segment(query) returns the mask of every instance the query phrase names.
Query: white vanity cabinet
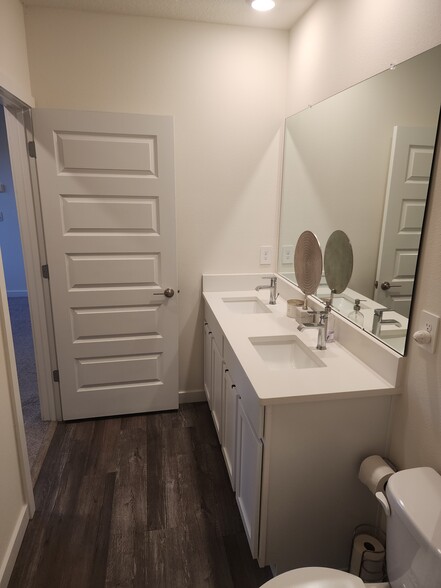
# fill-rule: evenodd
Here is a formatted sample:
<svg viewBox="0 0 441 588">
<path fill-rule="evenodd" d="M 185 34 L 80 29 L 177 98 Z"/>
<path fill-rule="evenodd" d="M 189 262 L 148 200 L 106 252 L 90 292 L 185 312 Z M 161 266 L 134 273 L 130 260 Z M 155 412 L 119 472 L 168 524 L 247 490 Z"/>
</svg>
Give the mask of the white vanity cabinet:
<svg viewBox="0 0 441 588">
<path fill-rule="evenodd" d="M 289 375 L 291 396 L 281 397 L 277 372 L 270 372 L 263 391 L 261 379 L 253 381 L 240 358 L 250 348 L 247 333 L 232 328 L 220 311 L 220 323 L 207 301 L 205 305 L 205 388 L 230 478 L 252 554 L 262 566 L 270 564 L 277 573 L 301 566 L 320 566 L 348 569 L 353 529 L 361 523 L 377 525 L 378 506 L 374 498 L 358 479 L 358 468 L 364 458 L 372 454 L 386 455 L 390 409 L 394 387 L 374 376 L 372 388 L 365 389 L 360 382 L 360 391 L 304 394 L 305 380 L 294 371 Z M 361 378 L 373 377 L 371 370 L 348 357 L 348 369 L 359 370 Z M 327 353 L 328 361 L 332 362 L 339 352 L 338 344 Z M 341 386 L 343 368 L 332 373 Z M 243 325 L 255 330 L 255 322 L 243 320 Z M 224 334 L 232 331 L 234 343 Z M 262 398 L 264 391 L 271 392 Z M 259 396 L 256 386 L 261 388 Z"/>
<path fill-rule="evenodd" d="M 257 398 L 214 317 L 207 308 L 204 327 L 205 331 L 205 369 L 210 371 L 204 375 L 207 398 L 210 405 L 213 421 L 218 434 L 227 469 L 236 498 L 253 557 L 258 557 L 262 458 L 262 440 L 263 422 L 259 415 L 264 412 L 257 402 Z M 223 349 L 223 356 L 219 350 Z"/>
</svg>

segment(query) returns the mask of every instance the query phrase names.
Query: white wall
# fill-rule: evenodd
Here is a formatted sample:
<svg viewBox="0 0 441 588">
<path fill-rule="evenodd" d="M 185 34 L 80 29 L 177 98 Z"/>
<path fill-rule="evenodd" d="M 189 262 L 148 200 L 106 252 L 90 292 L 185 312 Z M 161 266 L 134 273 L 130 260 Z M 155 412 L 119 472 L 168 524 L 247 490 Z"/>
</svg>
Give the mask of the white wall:
<svg viewBox="0 0 441 588">
<path fill-rule="evenodd" d="M 3 108 L 0 105 L 0 183 L 5 185 L 5 192 L 0 192 L 0 212 L 3 216 L 0 226 L 0 248 L 2 253 L 3 259 L 5 277 L 8 296 L 23 296 L 27 295 L 27 290 L 25 273 L 17 211 L 12 176 Z"/>
<path fill-rule="evenodd" d="M 441 43 L 441 3 L 436 0 L 318 0 L 291 32 L 290 41 L 289 87 L 288 114 L 294 113 L 388 67 L 389 63 L 398 63 Z M 429 465 L 441 472 L 441 344 L 439 339 L 435 355 L 428 355 L 411 340 L 408 355 L 402 395 L 396 400 L 390 456 L 400 468 Z M 422 249 L 419 278 L 414 307 L 414 318 L 422 308 L 441 316 L 441 258 L 441 153 L 439 148 L 435 163 L 432 198 L 429 207 L 429 223 Z"/>
<path fill-rule="evenodd" d="M 19 0 L 1 0 L 0 5 L 0 21 L 1 25 L 0 44 L 0 86 L 6 89 L 27 104 L 33 106 L 33 100 L 31 92 L 27 52 L 23 11 L 23 7 Z"/>
<path fill-rule="evenodd" d="M 32 85 L 37 106 L 61 108 L 174 115 L 177 213 L 177 240 L 180 295 L 180 390 L 202 390 L 202 321 L 200 299 L 201 273 L 208 272 L 266 271 L 267 267 L 259 266 L 259 245 L 276 244 L 280 128 L 284 115 L 288 46 L 288 32 L 196 23 L 37 8 L 25 10 Z"/>
</svg>

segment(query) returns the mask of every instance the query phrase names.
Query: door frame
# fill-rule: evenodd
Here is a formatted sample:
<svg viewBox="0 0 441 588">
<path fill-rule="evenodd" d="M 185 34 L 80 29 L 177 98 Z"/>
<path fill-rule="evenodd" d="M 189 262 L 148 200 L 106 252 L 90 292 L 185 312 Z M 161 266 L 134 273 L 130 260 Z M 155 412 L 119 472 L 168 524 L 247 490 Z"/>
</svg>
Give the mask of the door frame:
<svg viewBox="0 0 441 588">
<path fill-rule="evenodd" d="M 41 415 L 42 420 L 62 421 L 61 403 L 58 384 L 53 381 L 52 373 L 56 366 L 56 357 L 49 288 L 41 273 L 41 266 L 46 263 L 43 231 L 40 210 L 36 163 L 28 154 L 28 141 L 33 139 L 32 128 L 31 108 L 7 91 L 0 87 L 0 102 L 4 107 L 8 143 L 23 253 L 33 337 Z"/>
</svg>

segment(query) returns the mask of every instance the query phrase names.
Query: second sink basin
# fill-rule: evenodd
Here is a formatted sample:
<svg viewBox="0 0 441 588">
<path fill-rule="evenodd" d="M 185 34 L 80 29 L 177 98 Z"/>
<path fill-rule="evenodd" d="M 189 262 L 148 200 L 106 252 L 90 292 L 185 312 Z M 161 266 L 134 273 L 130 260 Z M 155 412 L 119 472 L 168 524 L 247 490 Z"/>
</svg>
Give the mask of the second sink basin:
<svg viewBox="0 0 441 588">
<path fill-rule="evenodd" d="M 295 335 L 285 335 L 287 336 L 265 337 L 256 337 L 248 338 L 261 358 L 271 370 L 290 369 L 301 369 L 322 367 L 326 367 L 325 363 L 318 358 L 314 352 L 310 349 Z"/>
<path fill-rule="evenodd" d="M 267 313 L 272 312 L 256 297 L 230 297 L 228 298 L 222 298 L 224 303 L 230 311 L 240 314 L 246 314 Z"/>
</svg>

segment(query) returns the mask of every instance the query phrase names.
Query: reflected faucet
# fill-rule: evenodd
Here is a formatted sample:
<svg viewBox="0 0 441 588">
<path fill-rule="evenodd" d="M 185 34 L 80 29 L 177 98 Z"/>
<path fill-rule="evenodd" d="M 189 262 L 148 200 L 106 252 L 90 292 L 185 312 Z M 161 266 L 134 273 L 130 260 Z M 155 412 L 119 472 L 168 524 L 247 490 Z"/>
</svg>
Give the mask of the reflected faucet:
<svg viewBox="0 0 441 588">
<path fill-rule="evenodd" d="M 324 310 L 319 312 L 319 320 L 318 324 L 313 323 L 302 323 L 298 325 L 297 329 L 301 332 L 306 329 L 318 329 L 318 336 L 316 349 L 321 350 L 326 350 L 327 332 L 328 321 L 328 317 L 331 307 L 329 303 L 326 303 Z M 314 311 L 310 314 L 316 315 L 318 311 Z"/>
<path fill-rule="evenodd" d="M 256 286 L 255 290 L 258 291 L 262 289 L 270 289 L 270 295 L 269 304 L 271 305 L 275 305 L 278 296 L 277 291 L 277 277 L 266 276 L 261 279 L 270 279 L 270 284 L 268 285 L 262 285 Z"/>
<path fill-rule="evenodd" d="M 372 332 L 375 336 L 380 337 L 381 333 L 381 326 L 387 324 L 394 324 L 398 327 L 402 326 L 400 322 L 394 319 L 383 319 L 383 313 L 390 310 L 390 309 L 384 308 L 374 309 L 374 315 L 373 319 Z"/>
</svg>

